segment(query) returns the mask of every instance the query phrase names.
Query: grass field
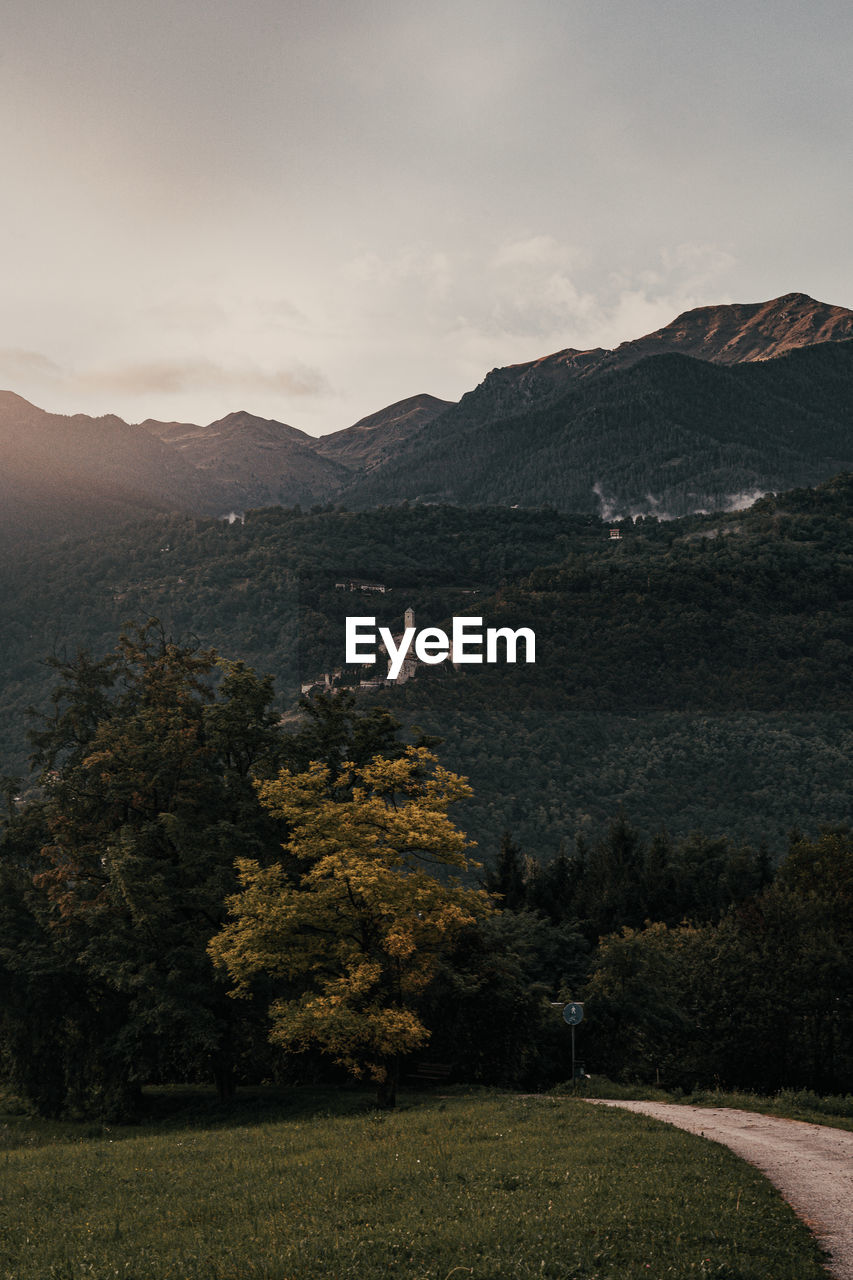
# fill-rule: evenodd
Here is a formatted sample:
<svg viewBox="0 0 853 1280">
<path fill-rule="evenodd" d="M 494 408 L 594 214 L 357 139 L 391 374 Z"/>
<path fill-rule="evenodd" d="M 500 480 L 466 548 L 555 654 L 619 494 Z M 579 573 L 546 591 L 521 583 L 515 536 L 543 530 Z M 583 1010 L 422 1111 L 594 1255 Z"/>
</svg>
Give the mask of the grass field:
<svg viewBox="0 0 853 1280">
<path fill-rule="evenodd" d="M 641 1277 L 714 1277 L 718 1280 L 815 1280 L 825 1277 L 811 1236 L 761 1176 L 723 1148 L 646 1118 L 565 1099 L 484 1094 L 404 1098 L 394 1113 L 376 1113 L 359 1094 L 296 1095 L 277 1105 L 243 1103 L 228 1119 L 185 1104 L 141 1128 L 105 1129 L 0 1116 L 0 1277 L 5 1280 L 378 1280 L 393 1276 L 417 1280 L 631 1280 Z"/>
</svg>

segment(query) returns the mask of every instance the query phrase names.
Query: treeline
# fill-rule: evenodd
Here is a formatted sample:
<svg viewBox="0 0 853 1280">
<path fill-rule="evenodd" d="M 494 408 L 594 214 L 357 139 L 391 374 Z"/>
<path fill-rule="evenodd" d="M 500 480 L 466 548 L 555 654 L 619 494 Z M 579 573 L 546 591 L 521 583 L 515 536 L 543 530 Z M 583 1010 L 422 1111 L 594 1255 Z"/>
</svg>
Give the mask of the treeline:
<svg viewBox="0 0 853 1280">
<path fill-rule="evenodd" d="M 853 1082 L 853 840 L 849 828 L 826 832 L 815 841 L 795 836 L 771 886 L 728 911 L 718 923 L 651 924 L 603 939 L 587 987 L 592 1030 L 589 1042 L 599 1070 L 689 1088 L 694 1084 L 734 1086 L 767 1093 L 786 1087 L 806 1087 L 822 1093 L 850 1093 Z"/>
<path fill-rule="evenodd" d="M 853 1086 L 853 835 L 848 827 L 825 831 L 814 841 L 792 832 L 788 851 L 778 867 L 772 866 L 766 852 L 696 835 L 676 843 L 663 834 L 646 843 L 620 817 L 602 840 L 542 865 L 506 840 L 489 882 L 505 902 L 504 933 L 514 932 L 528 961 L 527 979 L 538 978 L 551 996 L 585 1000 L 585 1020 L 577 1035 L 578 1051 L 588 1070 L 614 1078 L 685 1089 L 719 1086 L 766 1092 L 792 1087 L 847 1094 Z M 538 1041 L 536 1064 L 543 1082 L 554 1075 L 547 1037 Z M 560 941 L 574 939 L 562 954 L 562 968 L 553 967 Z M 551 1023 L 551 1036 L 566 1034 Z"/>
<path fill-rule="evenodd" d="M 643 838 L 620 816 L 599 839 L 577 838 L 552 859 L 523 852 L 508 836 L 483 869 L 466 868 L 471 849 L 448 814 L 451 803 L 464 816 L 466 786 L 434 762 L 428 737 L 404 743 L 398 722 L 381 708 L 359 708 L 348 694 L 306 700 L 300 722 L 285 728 L 271 708 L 271 684 L 240 662 L 224 662 L 212 651 L 174 643 L 155 622 L 125 633 L 110 655 L 54 662 L 54 709 L 32 736 L 39 788 L 24 802 L 11 778 L 4 785 L 6 817 L 0 842 L 0 1062 L 4 1079 L 44 1114 L 134 1115 L 144 1082 L 214 1080 L 225 1099 L 240 1081 L 340 1079 L 352 1072 L 373 1080 L 385 1102 L 420 1055 L 450 1063 L 456 1079 L 537 1088 L 567 1077 L 567 1032 L 551 1002 L 587 1000 L 580 1052 L 589 1069 L 665 1083 L 848 1090 L 853 1068 L 853 842 L 848 829 L 793 840 L 777 871 L 767 849 L 707 836 Z"/>
</svg>

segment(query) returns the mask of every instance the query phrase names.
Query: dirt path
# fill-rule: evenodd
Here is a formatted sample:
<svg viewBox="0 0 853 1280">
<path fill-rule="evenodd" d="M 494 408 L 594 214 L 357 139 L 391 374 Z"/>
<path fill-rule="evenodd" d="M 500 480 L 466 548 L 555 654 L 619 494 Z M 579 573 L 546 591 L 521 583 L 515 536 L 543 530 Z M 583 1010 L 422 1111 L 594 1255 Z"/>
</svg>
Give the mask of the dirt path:
<svg viewBox="0 0 853 1280">
<path fill-rule="evenodd" d="M 853 1280 L 853 1132 L 739 1110 L 636 1101 L 600 1101 L 600 1105 L 615 1106 L 645 1114 L 722 1143 L 761 1170 L 770 1179 L 829 1252 L 828 1271 L 837 1280 Z"/>
</svg>

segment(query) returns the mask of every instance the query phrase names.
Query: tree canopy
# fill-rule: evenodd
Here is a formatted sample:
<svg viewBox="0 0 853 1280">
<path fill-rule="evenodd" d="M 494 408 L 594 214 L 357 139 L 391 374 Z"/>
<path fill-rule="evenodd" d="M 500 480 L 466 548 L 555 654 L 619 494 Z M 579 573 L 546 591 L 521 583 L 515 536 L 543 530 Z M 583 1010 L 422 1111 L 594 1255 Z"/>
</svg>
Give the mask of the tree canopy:
<svg viewBox="0 0 853 1280">
<path fill-rule="evenodd" d="M 350 764 L 336 779 L 327 765 L 315 763 L 298 775 L 285 770 L 258 787 L 262 804 L 291 828 L 283 850 L 293 862 L 263 867 L 254 858 L 238 860 L 240 891 L 229 899 L 230 921 L 210 944 L 210 955 L 229 973 L 235 994 L 245 994 L 253 977 L 270 974 L 283 982 L 283 992 L 271 1004 L 272 1040 L 293 1050 L 316 1045 L 356 1076 L 367 1076 L 376 1082 L 380 1103 L 394 1105 L 399 1057 L 423 1046 L 430 1037 L 418 1007 L 442 957 L 462 929 L 491 910 L 487 893 L 461 884 L 457 875 L 470 867 L 467 839 L 448 817 L 447 806 L 471 793 L 465 781 L 439 766 L 427 748 L 411 747 L 398 759 L 376 757 L 360 768 Z"/>
<path fill-rule="evenodd" d="M 38 1076 L 47 1069 L 57 1074 L 54 1108 L 90 1109 L 98 1097 L 104 1111 L 119 1114 L 132 1110 L 134 1093 L 142 1079 L 207 1068 L 224 1094 L 233 1086 L 235 1010 L 206 953 L 205 945 L 224 917 L 224 898 L 235 888 L 234 857 L 256 852 L 275 841 L 274 822 L 259 806 L 248 775 L 266 758 L 271 769 L 277 738 L 276 719 L 268 710 L 272 689 L 241 663 L 220 663 L 215 653 L 170 640 L 155 619 L 122 635 L 114 652 L 98 663 L 85 654 L 60 665 L 53 714 L 33 737 L 40 765 L 41 798 L 29 810 L 28 876 L 21 882 L 21 853 L 14 879 L 26 908 L 15 915 L 30 922 L 6 960 L 23 1017 L 29 1000 L 44 1001 L 39 968 L 50 970 L 52 986 L 78 1005 L 74 1018 L 51 1017 L 50 1042 L 39 1046 L 39 1057 L 17 1054 L 17 1074 L 24 1091 L 39 1090 Z"/>
</svg>

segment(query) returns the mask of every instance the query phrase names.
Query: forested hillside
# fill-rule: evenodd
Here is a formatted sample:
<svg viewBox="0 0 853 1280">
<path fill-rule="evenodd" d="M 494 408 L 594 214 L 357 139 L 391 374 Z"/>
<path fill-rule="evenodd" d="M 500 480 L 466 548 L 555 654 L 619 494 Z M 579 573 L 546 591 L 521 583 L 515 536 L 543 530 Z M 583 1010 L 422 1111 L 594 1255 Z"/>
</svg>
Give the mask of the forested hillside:
<svg viewBox="0 0 853 1280">
<path fill-rule="evenodd" d="M 111 648 L 124 621 L 159 617 L 171 635 L 196 638 L 275 676 L 281 707 L 293 705 L 301 679 L 342 664 L 346 614 L 375 612 L 381 623 L 399 622 L 406 607 L 413 605 L 422 621 L 436 622 L 471 603 L 473 591 L 485 597 L 504 583 L 563 557 L 575 546 L 593 547 L 603 535 L 598 520 L 539 512 L 414 507 L 355 513 L 317 507 L 313 513 L 278 508 L 249 512 L 245 523 L 186 517 L 157 517 L 83 539 L 67 539 L 49 547 L 7 543 L 0 567 L 5 626 L 0 633 L 4 722 L 0 731 L 5 769 L 22 770 L 25 753 L 25 709 L 30 703 L 43 708 L 50 677 L 44 658 L 70 656 L 81 646 L 101 655 Z M 386 594 L 336 590 L 335 582 L 365 579 L 388 587 Z"/>
<path fill-rule="evenodd" d="M 595 1071 L 679 1085 L 846 1088 L 853 1054 L 850 1011 L 837 994 L 850 988 L 851 612 L 853 608 L 853 476 L 763 500 L 744 514 L 604 525 L 596 517 L 501 509 L 265 510 L 238 522 L 161 518 L 131 525 L 111 536 L 30 551 L 2 572 L 5 770 L 23 764 L 26 702 L 38 705 L 30 744 L 38 771 L 30 783 L 3 778 L 0 824 L 0 1077 L 40 1112 L 114 1119 L 140 1114 L 143 1083 L 214 1079 L 224 1100 L 240 1081 L 372 1078 L 383 1106 L 424 1051 L 465 1080 L 532 1089 L 567 1078 L 565 1031 L 548 1000 L 586 999 L 582 1054 Z M 321 692 L 297 709 L 298 679 L 341 666 L 344 616 L 370 614 L 397 626 L 412 606 L 419 626 L 468 612 L 490 625 L 534 628 L 536 664 L 422 668 L 406 683 L 367 694 Z M 730 1019 L 734 1003 L 748 1015 L 748 1034 Z M 123 631 L 120 618 L 162 618 Z M 784 1022 L 784 1054 L 773 1038 Z"/>
<path fill-rule="evenodd" d="M 853 549 L 850 477 L 816 490 L 765 499 L 741 516 L 624 525 L 622 540 L 539 571 L 509 589 L 488 610 L 490 620 L 533 627 L 537 636 L 537 666 L 497 667 L 452 675 L 440 670 L 397 691 L 392 706 L 445 737 L 449 760 L 473 779 L 476 830 L 489 832 L 490 846 L 505 825 L 531 850 L 551 849 L 586 826 L 597 827 L 617 803 L 649 832 L 662 823 L 677 832 L 726 830 L 779 847 L 790 827 L 847 818 L 850 812 L 851 688 L 851 608 L 853 604 Z"/>
<path fill-rule="evenodd" d="M 536 665 L 422 669 L 415 681 L 368 696 L 389 705 L 400 719 L 445 739 L 441 756 L 475 786 L 465 819 L 488 859 L 506 828 L 531 852 L 546 856 L 571 844 L 577 831 L 597 830 L 620 808 L 645 831 L 722 831 L 779 849 L 795 824 L 809 831 L 849 815 L 851 580 L 851 479 L 844 477 L 820 488 L 765 499 L 741 515 L 621 523 L 618 541 L 597 518 L 541 512 L 416 506 L 362 512 L 273 510 L 250 513 L 245 524 L 164 518 L 130 526 L 107 541 L 94 538 L 24 555 L 3 569 L 3 770 L 23 775 L 27 704 L 46 710 L 51 677 L 45 655 L 71 656 L 79 645 L 101 654 L 111 649 L 123 621 L 158 616 L 171 635 L 192 638 L 275 676 L 280 710 L 294 707 L 300 682 L 342 667 L 345 616 L 368 614 L 397 627 L 407 606 L 415 609 L 417 625 L 438 624 L 459 613 L 482 614 L 487 625 L 533 626 L 537 636 Z M 384 593 L 336 588 L 356 579 L 386 586 Z"/>
<path fill-rule="evenodd" d="M 354 480 L 345 491 L 346 500 L 359 505 L 412 499 L 467 504 L 486 502 L 530 507 L 549 502 L 561 510 L 623 515 L 634 513 L 674 515 L 746 505 L 748 495 L 816 483 L 853 464 L 849 408 L 853 397 L 853 341 L 826 343 L 791 352 L 772 360 L 724 366 L 676 353 L 647 357 L 629 367 L 575 381 L 560 398 L 523 409 L 515 396 L 504 408 L 490 400 L 487 414 L 477 396 L 466 397 L 422 430 L 382 466 Z"/>
</svg>

